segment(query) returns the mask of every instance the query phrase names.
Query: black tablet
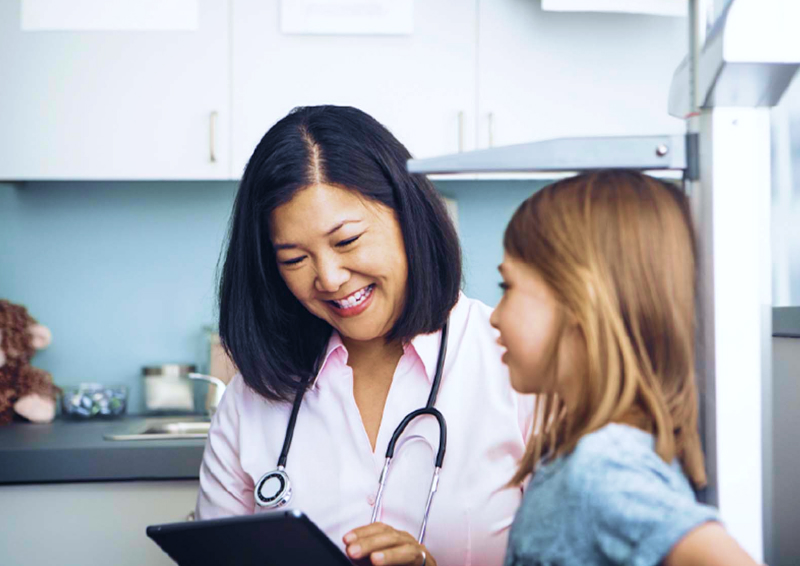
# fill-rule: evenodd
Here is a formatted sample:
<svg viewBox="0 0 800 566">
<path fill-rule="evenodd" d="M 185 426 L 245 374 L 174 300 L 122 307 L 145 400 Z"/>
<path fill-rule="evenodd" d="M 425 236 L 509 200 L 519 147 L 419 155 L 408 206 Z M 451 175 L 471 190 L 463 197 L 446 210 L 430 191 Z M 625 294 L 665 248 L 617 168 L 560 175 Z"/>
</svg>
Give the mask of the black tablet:
<svg viewBox="0 0 800 566">
<path fill-rule="evenodd" d="M 147 536 L 153 539 L 179 566 L 227 566 L 233 564 L 240 566 L 290 566 L 305 565 L 328 566 L 353 566 L 345 554 L 300 510 L 287 510 L 226 518 L 149 526 L 146 530 Z"/>
</svg>

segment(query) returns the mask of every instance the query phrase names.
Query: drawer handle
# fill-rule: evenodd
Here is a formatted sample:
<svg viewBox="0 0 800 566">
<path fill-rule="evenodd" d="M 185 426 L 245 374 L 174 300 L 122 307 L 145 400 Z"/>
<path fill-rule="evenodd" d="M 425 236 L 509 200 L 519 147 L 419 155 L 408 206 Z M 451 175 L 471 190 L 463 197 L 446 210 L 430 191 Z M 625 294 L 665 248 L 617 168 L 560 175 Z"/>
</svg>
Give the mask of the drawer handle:
<svg viewBox="0 0 800 566">
<path fill-rule="evenodd" d="M 210 150 L 209 155 L 209 159 L 211 163 L 217 163 L 215 144 L 215 137 L 216 125 L 218 114 L 217 110 L 210 113 L 209 127 L 209 131 L 210 137 L 209 142 Z"/>
<path fill-rule="evenodd" d="M 464 151 L 464 112 L 459 110 L 458 117 L 458 152 L 460 153 Z"/>
</svg>

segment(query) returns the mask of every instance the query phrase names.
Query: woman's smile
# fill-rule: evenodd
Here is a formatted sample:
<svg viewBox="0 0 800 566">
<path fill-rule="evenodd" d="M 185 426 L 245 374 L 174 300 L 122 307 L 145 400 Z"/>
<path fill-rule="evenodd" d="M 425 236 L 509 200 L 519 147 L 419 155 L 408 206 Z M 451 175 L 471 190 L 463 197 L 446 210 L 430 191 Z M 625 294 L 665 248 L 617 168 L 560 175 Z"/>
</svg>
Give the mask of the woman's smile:
<svg viewBox="0 0 800 566">
<path fill-rule="evenodd" d="M 329 307 L 337 316 L 346 317 L 351 317 L 359 315 L 367 309 L 372 302 L 374 295 L 375 284 L 373 283 L 356 291 L 341 299 L 325 300 Z"/>
</svg>

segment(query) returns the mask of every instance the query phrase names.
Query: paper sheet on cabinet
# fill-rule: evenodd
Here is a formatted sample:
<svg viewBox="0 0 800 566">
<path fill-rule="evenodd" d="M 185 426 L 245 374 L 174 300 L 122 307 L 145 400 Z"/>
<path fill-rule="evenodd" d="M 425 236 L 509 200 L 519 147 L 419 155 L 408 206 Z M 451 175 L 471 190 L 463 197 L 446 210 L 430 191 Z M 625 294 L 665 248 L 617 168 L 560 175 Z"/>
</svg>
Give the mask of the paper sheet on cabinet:
<svg viewBox="0 0 800 566">
<path fill-rule="evenodd" d="M 688 0 L 542 0 L 542 9 L 552 11 L 616 12 L 674 16 L 686 16 L 688 12 Z"/>
<path fill-rule="evenodd" d="M 169 30 L 192 31 L 198 29 L 199 17 L 198 0 L 84 0 L 76 1 L 54 0 L 21 0 L 20 23 L 22 31 L 70 31 Z"/>
<path fill-rule="evenodd" d="M 288 34 L 377 35 L 409 35 L 413 33 L 413 0 L 281 0 L 280 9 L 281 32 Z"/>
</svg>

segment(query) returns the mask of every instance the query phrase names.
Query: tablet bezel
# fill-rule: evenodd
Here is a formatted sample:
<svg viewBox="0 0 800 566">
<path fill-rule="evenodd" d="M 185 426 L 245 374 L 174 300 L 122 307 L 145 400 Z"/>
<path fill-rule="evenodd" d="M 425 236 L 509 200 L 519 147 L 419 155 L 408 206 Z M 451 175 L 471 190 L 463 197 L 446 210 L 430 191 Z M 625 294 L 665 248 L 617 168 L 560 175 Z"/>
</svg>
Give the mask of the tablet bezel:
<svg viewBox="0 0 800 566">
<path fill-rule="evenodd" d="M 184 566 L 180 560 L 188 558 L 184 555 L 184 539 L 177 543 L 172 535 L 176 533 L 193 536 L 207 536 L 220 526 L 228 527 L 239 524 L 252 528 L 255 525 L 268 525 L 272 528 L 283 528 L 289 521 L 293 527 L 298 526 L 324 551 L 331 557 L 330 566 L 352 566 L 353 564 L 336 544 L 306 515 L 301 510 L 291 509 L 278 511 L 262 512 L 251 515 L 228 517 L 224 518 L 153 525 L 146 527 L 146 534 L 167 554 L 178 564 Z M 214 566 L 213 558 L 206 566 Z M 295 532 L 294 528 L 286 531 Z M 192 564 L 197 565 L 196 561 Z"/>
</svg>

